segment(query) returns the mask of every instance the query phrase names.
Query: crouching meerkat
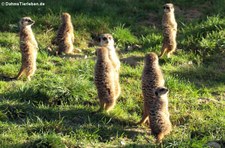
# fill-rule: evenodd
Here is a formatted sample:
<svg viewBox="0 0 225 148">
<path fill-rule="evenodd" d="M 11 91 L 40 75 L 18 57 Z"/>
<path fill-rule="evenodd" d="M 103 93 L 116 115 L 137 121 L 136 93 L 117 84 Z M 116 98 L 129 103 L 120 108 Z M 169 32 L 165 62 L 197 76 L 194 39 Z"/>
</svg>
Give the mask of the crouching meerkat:
<svg viewBox="0 0 225 148">
<path fill-rule="evenodd" d="M 165 81 L 164 80 L 162 72 L 158 62 L 158 55 L 152 52 L 148 54 L 147 53 L 144 59 L 144 68 L 142 74 L 142 89 L 144 106 L 143 111 L 143 115 L 141 121 L 140 121 L 136 124 L 142 124 L 148 122 L 149 125 L 150 119 L 149 121 L 150 109 L 150 104 L 152 104 L 152 102 L 156 97 L 154 91 L 157 87 L 164 86 Z"/>
<path fill-rule="evenodd" d="M 175 18 L 174 11 L 174 7 L 172 3 L 168 3 L 163 6 L 164 12 L 162 20 L 163 34 L 163 43 L 161 51 L 161 54 L 158 56 L 161 57 L 166 53 L 168 58 L 170 57 L 172 53 L 176 50 L 177 44 L 176 40 L 177 28 L 177 24 Z"/>
<path fill-rule="evenodd" d="M 121 90 L 119 82 L 119 75 L 120 65 L 120 61 L 117 55 L 116 50 L 114 46 L 114 40 L 112 35 L 110 34 L 102 34 L 99 38 L 99 43 L 101 47 L 104 47 L 108 49 L 109 50 L 108 55 L 109 53 L 109 58 L 111 61 L 115 70 L 115 77 L 116 93 L 116 97 L 118 98 L 121 92 Z"/>
<path fill-rule="evenodd" d="M 69 13 L 63 13 L 61 17 L 62 24 L 61 25 L 58 30 L 56 38 L 52 41 L 52 44 L 58 45 L 58 54 L 62 54 L 63 52 L 67 54 L 73 54 L 74 49 L 73 45 L 74 41 L 74 33 L 73 26 L 71 21 L 71 17 Z"/>
<path fill-rule="evenodd" d="M 157 87 L 155 90 L 155 94 L 156 98 L 154 99 L 152 104 L 150 104 L 150 126 L 151 132 L 155 137 L 158 143 L 161 143 L 164 136 L 169 134 L 172 130 L 172 125 L 170 121 L 170 117 L 168 109 L 168 99 L 167 95 L 169 91 L 166 87 Z"/>
<path fill-rule="evenodd" d="M 96 61 L 94 76 L 95 74 L 94 80 L 97 90 L 100 103 L 100 110 L 106 110 L 107 112 L 113 109 L 116 103 L 117 96 L 116 92 L 116 88 L 115 81 L 114 79 L 116 74 L 115 71 L 114 67 L 109 57 L 108 49 L 104 47 L 101 47 L 97 49 L 97 63 Z"/>
<path fill-rule="evenodd" d="M 38 45 L 35 38 L 31 28 L 35 21 L 34 21 L 29 17 L 23 17 L 20 21 L 20 48 L 22 56 L 22 65 L 20 70 L 16 78 L 19 79 L 24 73 L 29 81 L 31 80 L 31 76 L 34 75 L 35 71 L 36 71 L 36 67 L 37 51 Z"/>
</svg>

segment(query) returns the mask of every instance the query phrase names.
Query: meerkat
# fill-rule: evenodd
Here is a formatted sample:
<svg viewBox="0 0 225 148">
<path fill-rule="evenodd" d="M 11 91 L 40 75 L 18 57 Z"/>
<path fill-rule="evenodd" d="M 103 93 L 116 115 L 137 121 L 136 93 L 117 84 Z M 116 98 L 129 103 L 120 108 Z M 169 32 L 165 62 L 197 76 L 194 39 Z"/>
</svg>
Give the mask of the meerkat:
<svg viewBox="0 0 225 148">
<path fill-rule="evenodd" d="M 115 71 L 115 70 L 111 61 L 109 58 L 108 52 L 109 52 L 107 48 L 103 47 L 97 49 L 97 61 L 95 67 L 95 77 L 94 79 L 98 94 L 98 97 L 100 101 L 100 110 L 105 110 L 108 112 L 113 109 L 116 103 L 117 96 L 116 91 L 116 87 L 114 78 L 116 74 Z"/>
<path fill-rule="evenodd" d="M 29 17 L 23 17 L 20 21 L 20 48 L 22 56 L 22 65 L 20 70 L 16 78 L 17 79 L 19 79 L 24 73 L 29 81 L 31 80 L 31 76 L 33 76 L 36 70 L 36 65 L 37 53 L 38 45 L 33 33 L 31 27 L 35 22 Z"/>
<path fill-rule="evenodd" d="M 155 92 L 155 94 L 156 98 L 154 99 L 152 104 L 150 104 L 150 126 L 151 132 L 155 137 L 157 142 L 160 143 L 161 143 L 164 136 L 169 134 L 172 130 L 172 125 L 170 121 L 170 117 L 168 109 L 168 99 L 167 95 L 169 91 L 166 87 L 157 87 L 154 92 Z"/>
<path fill-rule="evenodd" d="M 142 74 L 142 91 L 144 99 L 143 98 L 144 102 L 143 115 L 141 121 L 140 121 L 136 124 L 143 124 L 147 122 L 149 125 L 149 122 L 152 122 L 149 120 L 150 110 L 150 105 L 155 98 L 154 89 L 161 86 L 164 86 L 165 81 L 164 80 L 162 72 L 158 62 L 158 55 L 152 52 L 148 54 L 147 53 L 144 59 L 144 68 Z"/>
<path fill-rule="evenodd" d="M 174 10 L 174 5 L 172 3 L 168 3 L 163 6 L 164 12 L 162 20 L 163 34 L 163 43 L 161 51 L 161 54 L 158 56 L 161 57 L 166 53 L 168 58 L 170 57 L 172 53 L 176 50 L 177 44 L 176 40 L 177 28 L 177 23 L 175 19 Z"/>
<path fill-rule="evenodd" d="M 74 49 L 73 45 L 74 41 L 74 33 L 73 26 L 71 21 L 71 17 L 69 13 L 63 13 L 61 17 L 62 24 L 61 25 L 58 30 L 56 38 L 52 41 L 52 44 L 58 45 L 58 54 L 62 54 L 63 52 L 67 54 L 73 54 Z"/>
<path fill-rule="evenodd" d="M 115 69 L 115 73 L 116 73 L 115 77 L 116 93 L 116 97 L 118 98 L 121 92 L 121 90 L 119 82 L 119 75 L 120 65 L 120 61 L 117 55 L 116 50 L 114 46 L 114 40 L 112 35 L 110 34 L 102 34 L 99 38 L 99 43 L 101 47 L 105 47 L 109 50 L 108 54 L 109 52 L 109 58 L 111 61 Z"/>
</svg>

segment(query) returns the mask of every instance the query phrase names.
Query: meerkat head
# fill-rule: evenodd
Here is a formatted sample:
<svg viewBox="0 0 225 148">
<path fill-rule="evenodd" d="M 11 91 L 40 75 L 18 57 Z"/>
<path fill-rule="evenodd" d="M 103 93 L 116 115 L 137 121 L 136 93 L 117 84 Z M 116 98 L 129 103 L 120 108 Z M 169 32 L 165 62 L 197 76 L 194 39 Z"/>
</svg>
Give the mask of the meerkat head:
<svg viewBox="0 0 225 148">
<path fill-rule="evenodd" d="M 21 17 L 20 23 L 20 27 L 24 27 L 31 26 L 36 22 L 34 21 L 29 17 L 23 17 L 22 19 Z"/>
<path fill-rule="evenodd" d="M 148 54 L 146 54 L 145 59 L 145 63 L 146 65 L 154 63 L 158 63 L 158 57 L 156 53 L 152 52 Z"/>
<path fill-rule="evenodd" d="M 114 40 L 112 35 L 110 34 L 102 34 L 99 38 L 99 42 L 100 46 L 105 47 L 114 46 Z"/>
<path fill-rule="evenodd" d="M 69 13 L 63 13 L 61 17 L 62 21 L 65 22 L 71 19 L 71 17 Z"/>
<path fill-rule="evenodd" d="M 169 13 L 172 12 L 173 14 L 174 10 L 174 5 L 172 3 L 168 3 L 164 5 L 163 8 L 165 13 Z"/>
<path fill-rule="evenodd" d="M 157 87 L 154 91 L 155 94 L 157 98 L 162 98 L 166 97 L 169 91 L 166 87 Z"/>
</svg>

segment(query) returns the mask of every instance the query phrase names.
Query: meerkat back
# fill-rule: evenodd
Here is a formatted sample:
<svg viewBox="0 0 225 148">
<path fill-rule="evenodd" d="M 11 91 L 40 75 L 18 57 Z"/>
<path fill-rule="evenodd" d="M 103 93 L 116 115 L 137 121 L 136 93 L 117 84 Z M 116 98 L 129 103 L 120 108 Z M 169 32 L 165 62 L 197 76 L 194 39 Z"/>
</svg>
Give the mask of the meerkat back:
<svg viewBox="0 0 225 148">
<path fill-rule="evenodd" d="M 146 54 L 144 64 L 144 68 L 142 74 L 142 87 L 143 95 L 147 97 L 145 98 L 150 98 L 155 95 L 151 94 L 153 93 L 153 89 L 160 86 L 164 86 L 165 81 L 164 80 L 162 72 L 158 62 L 158 56 L 154 53 L 148 53 L 150 54 Z"/>
<path fill-rule="evenodd" d="M 144 61 L 144 68 L 142 74 L 142 90 L 144 106 L 143 111 L 143 115 L 141 121 L 140 121 L 136 124 L 142 124 L 148 121 L 149 124 L 150 120 L 149 122 L 150 109 L 150 105 L 155 97 L 154 93 L 154 89 L 159 86 L 164 86 L 164 79 L 158 62 L 158 58 L 157 54 L 153 53 L 146 54 Z"/>
<path fill-rule="evenodd" d="M 98 93 L 98 95 L 100 103 L 100 109 L 103 109 L 107 111 L 107 112 L 111 110 L 114 106 L 116 101 L 115 88 L 115 80 L 114 82 L 115 73 L 114 68 L 108 54 L 108 49 L 104 47 L 102 47 L 97 49 L 97 61 L 95 67 L 95 83 Z"/>
<path fill-rule="evenodd" d="M 74 49 L 73 47 L 74 39 L 74 32 L 72 23 L 70 14 L 68 13 L 63 13 L 61 17 L 62 24 L 61 25 L 58 30 L 56 38 L 52 41 L 52 43 L 58 45 L 58 53 L 60 54 L 64 53 L 68 54 L 72 54 Z"/>
</svg>

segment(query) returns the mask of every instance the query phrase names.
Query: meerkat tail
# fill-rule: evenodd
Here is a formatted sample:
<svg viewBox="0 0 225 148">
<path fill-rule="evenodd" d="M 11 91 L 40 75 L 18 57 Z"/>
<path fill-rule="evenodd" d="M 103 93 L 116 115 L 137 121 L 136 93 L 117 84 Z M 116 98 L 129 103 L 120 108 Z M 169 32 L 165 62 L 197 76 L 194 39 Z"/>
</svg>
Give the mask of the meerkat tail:
<svg viewBox="0 0 225 148">
<path fill-rule="evenodd" d="M 172 50 L 168 51 L 167 56 L 169 59 L 172 53 L 173 54 L 174 53 L 176 49 L 176 45 L 172 45 L 171 49 Z"/>
<path fill-rule="evenodd" d="M 118 99 L 121 93 L 121 89 L 119 81 L 119 73 L 117 73 L 115 79 L 115 83 L 116 87 L 115 90 L 116 94 L 115 95 L 115 99 Z"/>
<path fill-rule="evenodd" d="M 163 132 L 159 133 L 156 137 L 156 141 L 157 143 L 161 143 L 163 138 L 164 138 L 164 133 Z"/>
<path fill-rule="evenodd" d="M 164 48 L 164 46 L 161 51 L 161 55 L 160 53 L 159 57 L 160 58 L 167 52 L 168 48 Z"/>
<path fill-rule="evenodd" d="M 14 79 L 20 79 L 23 74 L 25 69 L 23 68 L 21 68 L 18 74 Z"/>
<path fill-rule="evenodd" d="M 146 114 L 144 114 L 141 120 L 137 123 L 135 124 L 140 125 L 142 125 L 147 122 L 147 124 L 150 124 L 148 115 Z"/>
</svg>

